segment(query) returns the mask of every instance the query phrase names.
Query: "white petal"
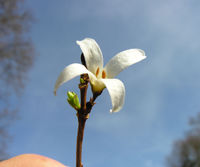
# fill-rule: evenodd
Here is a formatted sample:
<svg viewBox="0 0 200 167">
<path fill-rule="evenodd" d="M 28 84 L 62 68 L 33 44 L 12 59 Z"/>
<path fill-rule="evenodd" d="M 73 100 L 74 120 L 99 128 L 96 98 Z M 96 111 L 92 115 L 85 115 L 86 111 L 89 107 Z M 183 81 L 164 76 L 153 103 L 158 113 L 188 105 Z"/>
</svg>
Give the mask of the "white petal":
<svg viewBox="0 0 200 167">
<path fill-rule="evenodd" d="M 59 87 L 64 83 L 76 77 L 76 76 L 80 76 L 82 74 L 86 73 L 88 74 L 90 78 L 95 78 L 93 79 L 97 78 L 81 64 L 75 63 L 73 64 L 72 64 L 64 68 L 64 69 L 60 74 L 56 82 L 54 89 L 54 93 L 56 96 L 56 92 Z"/>
<path fill-rule="evenodd" d="M 108 90 L 109 93 L 111 98 L 112 106 L 112 110 L 111 108 L 110 112 L 117 112 L 123 107 L 125 96 L 125 88 L 123 82 L 119 81 L 121 80 L 115 79 L 102 79 L 103 82 Z"/>
<path fill-rule="evenodd" d="M 85 39 L 81 41 L 77 41 L 77 44 L 81 46 L 80 47 L 84 55 L 86 63 L 87 69 L 93 73 L 94 74 L 95 74 L 98 67 L 99 67 L 100 71 L 103 67 L 103 58 L 102 53 L 100 48 L 94 39 L 88 38 Z"/>
<path fill-rule="evenodd" d="M 108 78 L 113 78 L 117 75 L 123 70 L 129 66 L 142 60 L 146 58 L 144 51 L 139 49 L 129 49 L 131 50 L 126 50 L 119 53 L 110 60 L 105 67 L 105 68 L 107 75 Z"/>
</svg>

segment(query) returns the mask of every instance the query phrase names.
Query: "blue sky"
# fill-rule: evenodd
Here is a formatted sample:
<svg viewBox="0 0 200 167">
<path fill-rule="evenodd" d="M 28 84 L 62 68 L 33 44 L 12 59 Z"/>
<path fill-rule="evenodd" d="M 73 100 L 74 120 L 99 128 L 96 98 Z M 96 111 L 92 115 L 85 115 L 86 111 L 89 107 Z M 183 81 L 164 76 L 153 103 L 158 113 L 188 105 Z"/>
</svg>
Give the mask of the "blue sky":
<svg viewBox="0 0 200 167">
<path fill-rule="evenodd" d="M 66 92 L 70 90 L 78 93 L 78 77 L 63 85 L 58 91 L 56 98 L 53 94 L 53 87 L 58 76 L 65 66 L 80 61 L 81 51 L 75 40 L 81 40 L 87 37 L 94 38 L 100 46 L 104 56 L 105 63 L 118 52 L 132 48 L 140 48 L 146 52 L 147 59 L 130 67 L 116 77 L 124 82 L 126 89 L 125 105 L 119 113 L 109 114 L 111 103 L 107 90 L 98 98 L 86 126 L 83 147 L 83 165 L 89 167 L 97 167 L 104 166 L 119 167 L 123 166 L 130 167 L 134 166 L 143 167 L 164 167 L 166 156 L 170 153 L 174 140 L 181 138 L 188 127 L 188 119 L 200 111 L 199 99 L 200 79 L 200 48 L 199 27 L 200 19 L 199 14 L 200 2 L 196 0 L 170 0 L 166 1 L 158 0 L 87 0 L 83 1 L 75 0 L 61 0 L 57 1 L 51 0 L 28 0 L 27 5 L 36 17 L 36 21 L 32 28 L 31 36 L 38 56 L 32 69 L 29 74 L 29 78 L 23 96 L 16 102 L 20 109 L 20 120 L 14 122 L 10 130 L 14 137 L 13 141 L 9 147 L 9 151 L 12 156 L 25 153 L 35 153 L 45 155 L 55 159 L 69 166 L 75 166 L 75 150 L 77 127 L 77 122 L 75 112 L 66 102 Z"/>
</svg>

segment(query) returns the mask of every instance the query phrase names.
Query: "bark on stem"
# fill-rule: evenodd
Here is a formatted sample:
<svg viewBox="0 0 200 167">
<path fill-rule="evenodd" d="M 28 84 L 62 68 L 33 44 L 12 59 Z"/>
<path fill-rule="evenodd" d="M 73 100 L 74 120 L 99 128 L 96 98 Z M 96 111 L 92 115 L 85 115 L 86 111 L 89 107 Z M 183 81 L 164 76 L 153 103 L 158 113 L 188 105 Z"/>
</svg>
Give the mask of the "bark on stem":
<svg viewBox="0 0 200 167">
<path fill-rule="evenodd" d="M 93 95 L 93 99 L 92 97 L 89 102 L 86 102 L 87 89 L 88 87 L 89 78 L 87 74 L 85 74 L 81 75 L 81 77 L 84 81 L 84 82 L 79 84 L 79 86 L 81 97 L 81 108 L 77 111 L 78 125 L 77 139 L 76 152 L 76 167 L 83 167 L 82 162 L 82 147 L 84 132 L 85 125 L 86 121 L 89 117 L 89 114 L 92 108 L 95 103 L 94 102 L 97 97 L 101 94 L 101 92 L 98 94 Z"/>
<path fill-rule="evenodd" d="M 78 126 L 77 139 L 76 154 L 76 167 L 83 167 L 81 160 L 82 162 L 82 147 L 84 132 L 85 125 L 87 118 L 85 118 L 81 116 L 78 114 L 77 113 L 78 121 Z"/>
<path fill-rule="evenodd" d="M 80 111 L 79 109 L 77 113 L 78 123 L 78 128 L 77 137 L 76 154 L 76 167 L 83 167 L 82 162 L 82 145 L 83 141 L 84 131 L 86 120 L 87 120 L 89 115 L 88 116 L 86 104 L 86 99 L 88 84 L 88 75 L 86 74 L 84 74 L 80 76 L 84 81 L 84 82 L 79 84 L 79 86 L 81 97 L 81 106 Z"/>
</svg>

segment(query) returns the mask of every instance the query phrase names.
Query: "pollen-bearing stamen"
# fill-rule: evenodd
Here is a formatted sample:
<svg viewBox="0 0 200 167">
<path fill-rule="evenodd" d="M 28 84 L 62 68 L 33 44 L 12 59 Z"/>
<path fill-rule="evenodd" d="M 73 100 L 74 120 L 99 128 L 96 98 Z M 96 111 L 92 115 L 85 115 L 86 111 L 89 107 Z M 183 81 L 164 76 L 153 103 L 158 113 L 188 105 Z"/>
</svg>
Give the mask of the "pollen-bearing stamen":
<svg viewBox="0 0 200 167">
<path fill-rule="evenodd" d="M 99 71 L 99 66 L 96 71 L 96 77 L 98 77 Z"/>
<path fill-rule="evenodd" d="M 106 73 L 103 69 L 102 74 L 102 78 L 105 79 L 106 77 Z"/>
</svg>

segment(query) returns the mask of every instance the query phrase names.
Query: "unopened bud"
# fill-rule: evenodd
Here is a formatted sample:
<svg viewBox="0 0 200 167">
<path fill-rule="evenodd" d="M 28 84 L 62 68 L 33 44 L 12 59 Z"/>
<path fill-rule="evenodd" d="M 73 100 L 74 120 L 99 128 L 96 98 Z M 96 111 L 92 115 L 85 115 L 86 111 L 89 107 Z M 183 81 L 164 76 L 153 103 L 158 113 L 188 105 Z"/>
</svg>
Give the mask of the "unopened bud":
<svg viewBox="0 0 200 167">
<path fill-rule="evenodd" d="M 67 99 L 68 103 L 75 109 L 78 110 L 76 109 L 80 109 L 80 105 L 78 95 L 74 92 L 72 92 L 68 91 L 67 94 L 68 98 Z"/>
<path fill-rule="evenodd" d="M 83 78 L 80 78 L 80 83 L 82 84 L 86 83 L 85 82 Z"/>
</svg>

